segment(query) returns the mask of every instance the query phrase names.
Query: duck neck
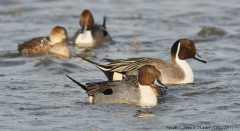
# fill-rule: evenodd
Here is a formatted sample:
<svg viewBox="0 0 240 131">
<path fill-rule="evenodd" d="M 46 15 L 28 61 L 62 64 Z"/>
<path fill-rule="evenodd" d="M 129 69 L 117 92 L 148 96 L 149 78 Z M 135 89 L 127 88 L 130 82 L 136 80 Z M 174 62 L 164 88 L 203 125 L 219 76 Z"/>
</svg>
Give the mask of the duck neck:
<svg viewBox="0 0 240 131">
<path fill-rule="evenodd" d="M 82 43 L 86 44 L 89 43 L 93 43 L 93 38 L 91 32 L 91 30 L 86 30 L 88 31 L 84 31 L 86 32 L 84 33 L 79 34 L 75 42 L 76 43 Z"/>
<path fill-rule="evenodd" d="M 181 43 L 178 43 L 177 50 L 176 54 L 174 54 L 176 55 L 172 54 L 172 65 L 174 66 L 182 69 L 184 73 L 184 77 L 185 76 L 183 81 L 180 83 L 192 83 L 194 80 L 194 75 L 192 70 L 188 63 L 187 64 L 186 60 L 183 60 L 179 59 L 178 55 L 179 56 L 180 47 Z"/>
<path fill-rule="evenodd" d="M 157 104 L 157 99 L 155 94 L 152 89 L 149 85 L 142 85 L 138 83 L 138 84 L 140 91 L 140 100 L 139 102 L 140 106 L 156 106 Z"/>
<path fill-rule="evenodd" d="M 50 46 L 54 48 L 58 47 L 58 46 L 62 44 L 58 42 L 56 43 L 51 43 Z"/>
</svg>

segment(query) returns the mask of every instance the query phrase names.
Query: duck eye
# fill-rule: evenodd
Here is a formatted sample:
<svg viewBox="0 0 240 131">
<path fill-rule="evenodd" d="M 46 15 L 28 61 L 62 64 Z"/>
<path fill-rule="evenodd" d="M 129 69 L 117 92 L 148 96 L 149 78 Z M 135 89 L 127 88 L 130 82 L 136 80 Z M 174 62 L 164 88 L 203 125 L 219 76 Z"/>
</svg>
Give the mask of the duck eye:
<svg viewBox="0 0 240 131">
<path fill-rule="evenodd" d="M 151 73 L 148 73 L 148 75 L 151 75 Z"/>
</svg>

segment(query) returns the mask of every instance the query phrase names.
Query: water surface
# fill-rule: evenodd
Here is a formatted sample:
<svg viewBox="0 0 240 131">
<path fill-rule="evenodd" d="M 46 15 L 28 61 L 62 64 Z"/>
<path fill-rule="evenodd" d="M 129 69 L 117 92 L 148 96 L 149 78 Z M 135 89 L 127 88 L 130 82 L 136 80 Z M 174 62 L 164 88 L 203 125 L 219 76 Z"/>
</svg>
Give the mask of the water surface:
<svg viewBox="0 0 240 131">
<path fill-rule="evenodd" d="M 184 127 L 191 127 L 198 126 L 207 127 L 228 125 L 233 127 L 233 130 L 240 130 L 240 104 L 239 100 L 240 88 L 239 74 L 240 70 L 239 66 L 240 62 L 239 54 L 240 36 L 240 1 L 224 1 L 212 0 L 194 1 L 190 0 L 176 1 L 156 1 L 134 0 L 130 1 L 110 0 L 84 0 L 80 1 L 74 0 L 65 1 L 61 0 L 31 0 L 1 0 L 0 5 L 0 118 L 0 130 L 7 130 L 166 130 L 167 126 L 178 127 L 181 131 Z M 143 57 L 161 58 L 170 62 L 170 50 L 173 43 L 180 38 L 188 38 L 194 41 L 199 54 L 207 60 L 207 64 L 201 63 L 193 59 L 187 60 L 194 72 L 195 80 L 193 84 L 169 86 L 166 96 L 158 97 L 158 104 L 155 108 L 145 109 L 131 105 L 113 104 L 103 104 L 89 105 L 88 97 L 83 90 L 65 76 L 67 74 L 83 83 L 106 80 L 104 74 L 94 66 L 76 57 L 65 60 L 57 59 L 51 56 L 23 57 L 18 54 L 17 45 L 34 37 L 48 36 L 52 28 L 58 25 L 66 28 L 70 37 L 81 27 L 78 25 L 80 14 L 85 8 L 91 10 L 96 22 L 102 24 L 103 16 L 107 14 L 107 28 L 113 39 L 115 44 L 92 50 L 80 50 L 68 45 L 72 52 L 81 53 L 96 62 L 103 63 L 102 58 L 118 59 L 120 58 Z M 138 52 L 131 51 L 132 45 L 138 41 L 142 44 Z"/>
</svg>

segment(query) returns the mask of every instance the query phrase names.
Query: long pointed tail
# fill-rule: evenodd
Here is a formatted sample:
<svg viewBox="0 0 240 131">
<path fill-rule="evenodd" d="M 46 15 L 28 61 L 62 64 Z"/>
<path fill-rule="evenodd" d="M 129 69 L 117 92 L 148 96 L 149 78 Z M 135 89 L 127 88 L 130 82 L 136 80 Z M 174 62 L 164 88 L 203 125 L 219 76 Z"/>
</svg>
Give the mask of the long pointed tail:
<svg viewBox="0 0 240 131">
<path fill-rule="evenodd" d="M 112 68 L 106 65 L 99 64 L 88 59 L 87 59 L 84 57 L 80 55 L 76 54 L 72 52 L 73 54 L 89 62 L 90 63 L 91 63 L 100 69 L 106 76 L 109 80 L 112 80 L 113 72 L 110 72 L 111 69 Z"/>
<path fill-rule="evenodd" d="M 85 85 L 83 85 L 72 78 L 70 76 L 66 75 L 66 76 L 78 85 L 87 92 L 88 90 Z"/>
<path fill-rule="evenodd" d="M 102 25 L 106 30 L 106 17 L 107 19 L 106 14 L 103 19 L 103 25 Z"/>
</svg>

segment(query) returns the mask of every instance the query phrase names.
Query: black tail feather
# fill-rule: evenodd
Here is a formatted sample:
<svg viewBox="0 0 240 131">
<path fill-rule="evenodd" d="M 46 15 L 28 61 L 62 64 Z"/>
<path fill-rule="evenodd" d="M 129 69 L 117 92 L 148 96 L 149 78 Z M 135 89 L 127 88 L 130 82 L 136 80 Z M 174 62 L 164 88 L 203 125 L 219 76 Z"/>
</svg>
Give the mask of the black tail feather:
<svg viewBox="0 0 240 131">
<path fill-rule="evenodd" d="M 109 62 L 114 62 L 116 60 L 105 58 L 103 58 L 102 61 Z"/>
<path fill-rule="evenodd" d="M 98 67 L 99 66 L 101 65 L 99 64 L 94 62 L 88 59 L 87 59 L 84 57 L 78 54 L 72 52 L 73 54 L 89 62 L 90 63 L 91 63 Z M 105 68 L 104 65 L 103 67 Z"/>
<path fill-rule="evenodd" d="M 83 59 L 84 60 L 88 61 L 88 62 L 93 64 L 97 67 L 105 74 L 108 79 L 108 80 L 112 80 L 113 74 L 114 73 L 106 70 L 104 70 L 101 68 L 107 69 L 111 68 L 111 67 L 104 65 L 99 64 L 90 60 L 85 58 L 85 57 L 82 56 L 72 52 L 73 54 Z"/>
<path fill-rule="evenodd" d="M 81 87 L 87 92 L 88 90 L 85 85 L 83 85 L 70 77 L 67 75 L 66 76 L 74 82 Z"/>
<path fill-rule="evenodd" d="M 103 25 L 102 25 L 106 30 L 106 17 L 107 19 L 106 14 L 103 19 Z"/>
</svg>

